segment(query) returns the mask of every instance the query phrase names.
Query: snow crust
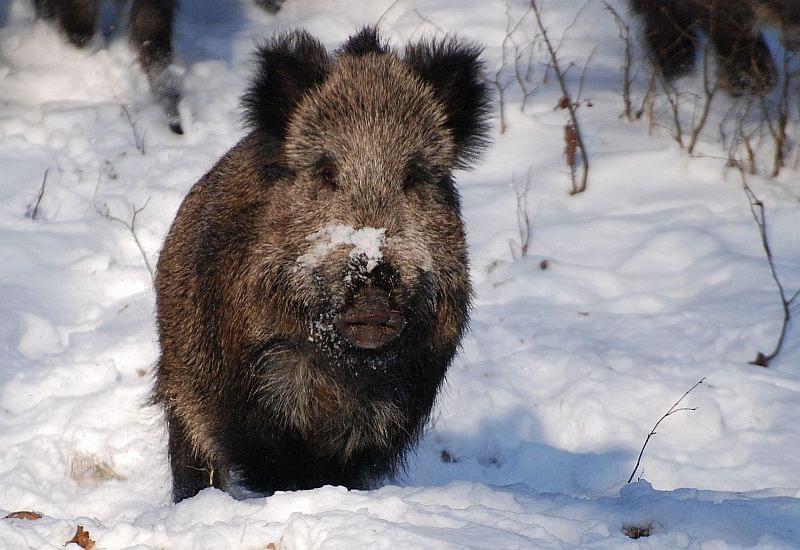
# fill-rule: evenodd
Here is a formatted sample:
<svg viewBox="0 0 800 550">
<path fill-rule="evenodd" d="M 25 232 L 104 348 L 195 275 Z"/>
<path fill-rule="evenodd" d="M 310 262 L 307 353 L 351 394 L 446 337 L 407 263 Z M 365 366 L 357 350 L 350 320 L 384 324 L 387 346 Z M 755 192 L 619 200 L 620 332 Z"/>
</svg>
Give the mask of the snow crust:
<svg viewBox="0 0 800 550">
<path fill-rule="evenodd" d="M 333 49 L 362 24 L 377 21 L 396 47 L 426 35 L 453 32 L 483 44 L 490 76 L 501 66 L 508 23 L 525 15 L 525 0 L 416 1 L 288 0 L 277 17 L 264 13 L 249 0 L 226 2 L 182 0 L 176 24 L 176 51 L 186 69 L 181 114 L 186 136 L 171 135 L 124 38 L 99 38 L 87 50 L 74 50 L 48 24 L 35 21 L 30 1 L 0 2 L 0 370 L 0 516 L 16 510 L 38 510 L 42 520 L 0 519 L 0 548 L 61 548 L 82 524 L 101 548 L 344 548 L 799 548 L 800 535 L 800 331 L 792 322 L 781 355 L 766 369 L 747 364 L 758 350 L 772 349 L 780 327 L 781 306 L 737 172 L 726 168 L 716 124 L 727 114 L 731 101 L 720 92 L 694 158 L 679 150 L 665 128 L 622 120 L 618 78 L 623 49 L 615 22 L 600 2 L 568 1 L 542 1 L 542 13 L 554 38 L 565 34 L 558 56 L 576 66 L 567 74 L 574 90 L 591 51 L 583 94 L 592 104 L 578 108 L 592 162 L 588 191 L 571 197 L 562 153 L 565 112 L 556 109 L 561 93 L 551 77 L 544 83 L 545 52 L 534 51 L 531 86 L 540 86 L 524 103 L 520 89 L 510 84 L 504 95 L 507 130 L 502 136 L 494 118 L 494 144 L 475 171 L 455 174 L 462 195 L 476 296 L 470 331 L 451 369 L 432 419 L 406 474 L 375 491 L 348 491 L 336 487 L 238 500 L 212 489 L 178 505 L 170 505 L 166 437 L 160 413 L 146 405 L 157 355 L 152 280 L 129 228 L 136 208 L 135 233 L 152 266 L 177 208 L 190 187 L 243 135 L 238 100 L 253 66 L 246 62 L 257 37 L 302 25 Z M 776 269 L 789 293 L 800 288 L 800 192 L 792 166 L 777 179 L 750 178 L 750 187 L 764 200 Z M 382 229 L 331 227 L 309 237 L 309 265 L 339 245 L 378 261 L 384 245 Z M 625 485 L 644 439 L 656 420 L 693 384 L 705 376 L 706 381 L 685 399 L 688 410 L 666 419 L 644 453 L 642 482 Z M 529 176 L 530 241 L 523 255 L 515 189 Z M 637 71 L 633 89 L 639 100 L 647 86 L 646 70 Z M 632 540 L 622 530 L 650 525 L 650 537 Z M 527 18 L 513 39 L 533 38 L 535 24 Z M 502 82 L 515 78 L 512 65 L 500 72 Z"/>
</svg>

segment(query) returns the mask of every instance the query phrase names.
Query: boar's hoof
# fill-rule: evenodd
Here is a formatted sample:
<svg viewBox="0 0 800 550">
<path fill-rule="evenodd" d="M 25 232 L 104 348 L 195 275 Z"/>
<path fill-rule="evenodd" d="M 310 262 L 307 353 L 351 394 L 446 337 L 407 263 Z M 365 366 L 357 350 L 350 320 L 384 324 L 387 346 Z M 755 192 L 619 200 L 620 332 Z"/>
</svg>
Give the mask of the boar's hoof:
<svg viewBox="0 0 800 550">
<path fill-rule="evenodd" d="M 358 348 L 371 350 L 380 348 L 387 344 L 398 336 L 404 328 L 406 323 L 401 314 L 390 307 L 388 293 L 382 290 L 373 288 L 366 288 L 357 293 L 351 306 L 338 314 L 335 320 L 335 326 L 342 335 L 347 340 Z"/>
</svg>

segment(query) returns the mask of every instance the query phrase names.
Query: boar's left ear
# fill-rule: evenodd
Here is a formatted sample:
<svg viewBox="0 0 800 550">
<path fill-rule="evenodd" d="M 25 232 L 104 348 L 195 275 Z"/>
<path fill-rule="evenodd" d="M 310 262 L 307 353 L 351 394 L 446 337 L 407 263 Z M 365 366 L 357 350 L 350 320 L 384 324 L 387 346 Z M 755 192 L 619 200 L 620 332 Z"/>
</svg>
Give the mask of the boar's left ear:
<svg viewBox="0 0 800 550">
<path fill-rule="evenodd" d="M 483 63 L 479 58 L 482 48 L 469 44 L 464 44 L 453 38 L 446 38 L 442 40 L 425 41 L 407 46 L 405 50 L 405 61 L 420 78 L 432 86 L 437 97 L 445 107 L 447 119 L 447 126 L 451 129 L 456 145 L 456 168 L 465 168 L 475 161 L 482 150 L 488 143 L 488 119 L 490 112 L 491 96 L 488 85 L 483 75 Z"/>
<path fill-rule="evenodd" d="M 329 64 L 329 57 L 323 45 L 315 38 L 305 31 L 295 31 L 274 38 L 260 45 L 253 56 L 258 64 L 255 77 L 242 98 L 246 121 L 248 126 L 281 139 L 285 138 L 288 121 L 301 99 L 310 89 L 323 83 L 328 72 Z"/>
</svg>

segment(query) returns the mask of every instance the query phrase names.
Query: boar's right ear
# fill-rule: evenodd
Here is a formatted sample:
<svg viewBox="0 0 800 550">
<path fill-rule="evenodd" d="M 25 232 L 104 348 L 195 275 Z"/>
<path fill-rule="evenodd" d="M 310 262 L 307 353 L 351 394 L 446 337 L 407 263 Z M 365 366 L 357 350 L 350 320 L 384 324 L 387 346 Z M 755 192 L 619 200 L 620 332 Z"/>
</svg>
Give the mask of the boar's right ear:
<svg viewBox="0 0 800 550">
<path fill-rule="evenodd" d="M 424 41 L 407 46 L 405 50 L 405 61 L 419 77 L 433 87 L 436 96 L 445 108 L 448 126 L 452 133 L 456 146 L 455 167 L 465 168 L 471 165 L 488 142 L 489 127 L 487 121 L 490 114 L 491 93 L 483 74 L 483 63 L 479 58 L 482 48 L 469 44 L 462 43 L 452 37 L 439 40 Z"/>
<path fill-rule="evenodd" d="M 312 88 L 323 83 L 327 75 L 329 64 L 329 57 L 323 45 L 315 38 L 305 31 L 295 31 L 274 38 L 260 45 L 254 55 L 258 65 L 255 77 L 242 98 L 242 105 L 245 111 L 245 119 L 248 126 L 281 139 L 285 138 L 289 118 L 304 95 Z"/>
</svg>

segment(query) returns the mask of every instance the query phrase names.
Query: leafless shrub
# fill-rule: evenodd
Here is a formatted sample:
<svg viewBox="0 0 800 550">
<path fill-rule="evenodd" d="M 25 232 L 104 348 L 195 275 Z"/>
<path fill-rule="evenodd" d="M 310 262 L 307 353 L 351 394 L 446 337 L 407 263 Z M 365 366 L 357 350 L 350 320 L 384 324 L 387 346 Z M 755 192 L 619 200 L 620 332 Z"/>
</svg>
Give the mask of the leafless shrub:
<svg viewBox="0 0 800 550">
<path fill-rule="evenodd" d="M 137 217 L 148 205 L 150 199 L 149 196 L 142 207 L 131 206 L 132 213 L 129 221 L 125 220 L 111 214 L 108 205 L 104 203 L 102 207 L 95 205 L 96 211 L 103 217 L 109 220 L 119 223 L 129 230 L 135 243 L 141 254 L 152 281 L 155 282 L 155 273 L 142 244 L 136 232 L 136 225 Z"/>
<path fill-rule="evenodd" d="M 589 169 L 589 160 L 577 116 L 576 110 L 579 103 L 573 100 L 567 85 L 565 74 L 560 65 L 557 52 L 550 40 L 543 22 L 540 11 L 535 0 L 531 0 L 530 4 L 535 16 L 539 31 L 547 49 L 550 59 L 550 66 L 553 70 L 562 93 L 562 99 L 559 105 L 567 109 L 569 116 L 569 120 L 565 126 L 564 134 L 568 168 L 570 168 L 572 187 L 570 194 L 576 194 L 585 191 L 587 186 Z M 579 182 L 576 175 L 577 167 L 577 154 L 573 153 L 580 153 L 582 174 Z"/>
<path fill-rule="evenodd" d="M 624 42 L 624 55 L 621 70 L 621 90 L 623 101 L 624 109 L 621 115 L 631 122 L 638 118 L 632 107 L 632 98 L 631 94 L 632 84 L 633 46 L 630 26 L 626 19 L 622 17 L 618 11 L 605 0 L 602 1 L 605 8 L 613 17 L 618 27 L 619 38 Z"/>
</svg>

